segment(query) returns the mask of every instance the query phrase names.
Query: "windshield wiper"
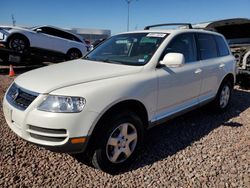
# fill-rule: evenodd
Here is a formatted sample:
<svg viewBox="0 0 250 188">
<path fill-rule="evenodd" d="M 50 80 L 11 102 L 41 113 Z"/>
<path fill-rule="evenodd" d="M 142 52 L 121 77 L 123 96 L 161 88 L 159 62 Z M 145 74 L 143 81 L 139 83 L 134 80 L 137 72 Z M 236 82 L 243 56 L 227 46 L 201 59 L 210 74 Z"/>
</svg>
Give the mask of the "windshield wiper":
<svg viewBox="0 0 250 188">
<path fill-rule="evenodd" d="M 129 65 L 127 63 L 123 62 L 121 62 L 113 60 L 106 58 L 108 59 L 100 59 L 94 58 L 90 58 L 87 56 L 82 58 L 83 59 L 90 60 L 91 61 L 95 61 L 107 63 L 118 64 Z"/>
<path fill-rule="evenodd" d="M 98 60 L 106 63 L 108 63 L 121 64 L 123 63 L 116 61 L 108 59 L 100 59 L 102 60 Z"/>
<path fill-rule="evenodd" d="M 100 61 L 98 59 L 94 58 L 90 58 L 87 56 L 82 58 L 83 59 L 93 61 Z"/>
</svg>

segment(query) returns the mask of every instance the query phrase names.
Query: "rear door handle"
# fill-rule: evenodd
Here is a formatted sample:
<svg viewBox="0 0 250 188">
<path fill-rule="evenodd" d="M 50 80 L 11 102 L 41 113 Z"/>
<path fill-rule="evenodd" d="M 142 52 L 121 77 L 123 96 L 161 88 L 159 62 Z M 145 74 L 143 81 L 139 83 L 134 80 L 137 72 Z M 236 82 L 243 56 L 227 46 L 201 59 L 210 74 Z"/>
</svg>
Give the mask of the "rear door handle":
<svg viewBox="0 0 250 188">
<path fill-rule="evenodd" d="M 195 74 L 200 74 L 202 71 L 203 70 L 199 68 L 195 70 Z"/>
<path fill-rule="evenodd" d="M 225 66 L 225 64 L 221 64 L 220 63 L 219 68 L 224 68 Z"/>
</svg>

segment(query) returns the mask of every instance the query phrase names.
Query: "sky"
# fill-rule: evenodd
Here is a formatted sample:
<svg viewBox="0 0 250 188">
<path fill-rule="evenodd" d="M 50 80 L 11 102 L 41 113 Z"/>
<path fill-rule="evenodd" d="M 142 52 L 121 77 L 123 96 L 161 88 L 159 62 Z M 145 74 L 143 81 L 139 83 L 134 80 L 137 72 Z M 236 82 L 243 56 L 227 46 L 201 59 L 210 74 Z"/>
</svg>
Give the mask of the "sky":
<svg viewBox="0 0 250 188">
<path fill-rule="evenodd" d="M 65 28 L 85 28 L 106 29 L 110 29 L 113 34 L 126 31 L 127 29 L 127 5 L 126 0 L 0 0 L 0 25 L 11 25 L 12 23 L 11 15 L 13 14 L 16 21 L 16 25 L 26 26 L 49 25 Z M 244 18 L 250 18 L 250 0 L 133 0 L 130 5 L 130 30 L 142 29 L 147 25 L 163 23 L 182 22 L 186 22 L 197 23 L 222 19 L 239 17 Z"/>
</svg>

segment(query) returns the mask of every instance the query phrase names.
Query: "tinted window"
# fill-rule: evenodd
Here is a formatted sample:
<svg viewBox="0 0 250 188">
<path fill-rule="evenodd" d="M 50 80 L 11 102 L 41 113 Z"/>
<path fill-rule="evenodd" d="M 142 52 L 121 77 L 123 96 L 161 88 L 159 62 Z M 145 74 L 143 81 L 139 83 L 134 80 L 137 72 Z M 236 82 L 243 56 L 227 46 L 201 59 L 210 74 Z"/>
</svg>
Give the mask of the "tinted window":
<svg viewBox="0 0 250 188">
<path fill-rule="evenodd" d="M 81 42 L 78 38 L 71 34 L 63 31 L 48 27 L 39 27 L 41 28 L 38 28 L 42 30 L 39 32 L 54 36 L 66 39 L 75 41 L 80 42 Z"/>
<path fill-rule="evenodd" d="M 71 39 L 69 40 L 77 41 L 78 42 L 82 42 L 80 39 L 75 36 L 70 34 L 71 35 Z"/>
<path fill-rule="evenodd" d="M 70 34 L 67 33 L 53 28 L 51 28 L 51 32 L 52 30 L 51 35 L 66 39 L 69 39 L 70 41 L 71 37 Z"/>
<path fill-rule="evenodd" d="M 70 40 L 74 41 L 81 42 L 78 38 L 71 34 L 60 30 L 56 30 L 58 31 L 56 32 L 58 37 L 59 37 Z"/>
<path fill-rule="evenodd" d="M 217 52 L 217 48 L 216 43 L 213 36 L 208 34 L 198 34 L 197 36 L 199 48 L 200 54 L 202 60 L 207 59 L 214 58 L 218 56 Z"/>
<path fill-rule="evenodd" d="M 229 51 L 227 46 L 223 38 L 219 36 L 215 36 L 216 41 L 219 53 L 220 56 L 224 56 L 229 55 Z"/>
<path fill-rule="evenodd" d="M 46 34 L 58 37 L 65 38 L 61 35 L 63 35 L 63 32 L 60 31 L 53 28 L 47 27 L 42 27 L 37 29 L 41 29 L 41 31 L 39 32 Z"/>
<path fill-rule="evenodd" d="M 197 52 L 195 43 L 195 39 L 193 34 L 181 34 L 173 39 L 167 47 L 162 57 L 162 59 L 168 53 L 173 52 L 177 53 L 181 53 L 184 55 L 186 63 L 191 62 L 197 61 Z"/>
<path fill-rule="evenodd" d="M 47 34 L 52 35 L 53 31 L 52 32 L 51 28 L 47 27 L 42 27 L 35 29 L 37 30 L 41 30 L 38 32 Z"/>
</svg>

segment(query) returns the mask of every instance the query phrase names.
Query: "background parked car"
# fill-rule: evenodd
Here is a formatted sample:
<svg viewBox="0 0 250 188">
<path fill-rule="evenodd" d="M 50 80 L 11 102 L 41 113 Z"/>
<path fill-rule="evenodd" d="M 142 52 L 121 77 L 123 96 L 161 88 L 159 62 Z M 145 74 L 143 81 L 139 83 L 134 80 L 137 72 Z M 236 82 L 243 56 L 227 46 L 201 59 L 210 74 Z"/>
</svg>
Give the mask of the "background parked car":
<svg viewBox="0 0 250 188">
<path fill-rule="evenodd" d="M 70 60 L 71 59 L 76 59 L 82 57 L 87 51 L 87 46 L 84 40 L 83 40 L 78 36 L 62 29 L 50 26 L 46 26 L 36 27 L 29 29 L 19 27 L 5 26 L 0 26 L 0 43 L 4 44 L 7 48 L 11 49 L 16 52 L 21 53 L 19 54 L 29 53 L 30 49 L 35 49 L 40 51 L 38 52 L 46 52 L 44 53 L 51 52 L 49 53 L 64 55 L 66 59 Z"/>
<path fill-rule="evenodd" d="M 95 43 L 94 41 L 92 45 L 95 47 L 101 43 L 105 40 L 107 39 L 99 39 L 95 41 Z"/>
<path fill-rule="evenodd" d="M 240 84 L 240 85 L 249 87 L 250 85 L 250 19 L 240 18 L 235 18 L 231 19 L 221 20 L 216 21 L 203 23 L 195 25 L 193 26 L 197 28 L 202 28 L 218 32 L 225 36 L 232 52 L 236 59 L 238 71 L 237 79 Z"/>
</svg>

